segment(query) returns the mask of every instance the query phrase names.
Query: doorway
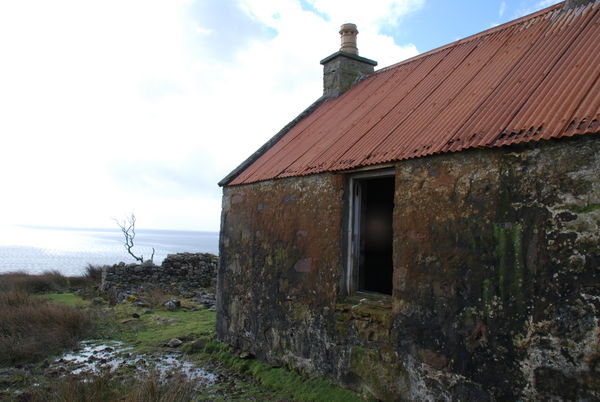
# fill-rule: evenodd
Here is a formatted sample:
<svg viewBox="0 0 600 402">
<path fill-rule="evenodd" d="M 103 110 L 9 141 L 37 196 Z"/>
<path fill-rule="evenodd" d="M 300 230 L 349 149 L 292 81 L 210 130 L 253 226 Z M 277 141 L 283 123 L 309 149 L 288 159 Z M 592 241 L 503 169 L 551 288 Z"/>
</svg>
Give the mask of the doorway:
<svg viewBox="0 0 600 402">
<path fill-rule="evenodd" d="M 387 171 L 361 175 L 352 178 L 350 182 L 352 193 L 350 205 L 351 220 L 349 252 L 349 291 L 362 291 L 392 294 L 393 262 L 393 218 L 395 183 L 393 171 Z"/>
</svg>

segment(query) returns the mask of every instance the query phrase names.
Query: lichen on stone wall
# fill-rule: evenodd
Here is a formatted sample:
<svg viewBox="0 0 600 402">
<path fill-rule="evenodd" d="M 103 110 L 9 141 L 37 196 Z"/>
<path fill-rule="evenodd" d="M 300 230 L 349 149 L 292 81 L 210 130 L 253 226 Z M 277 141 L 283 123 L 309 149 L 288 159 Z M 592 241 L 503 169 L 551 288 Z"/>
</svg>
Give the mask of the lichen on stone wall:
<svg viewBox="0 0 600 402">
<path fill-rule="evenodd" d="M 429 316 L 437 317 L 435 324 L 429 325 L 432 338 L 412 336 L 423 347 L 449 357 L 452 371 L 485 386 L 496 398 L 542 398 L 583 399 L 598 396 L 598 383 L 588 379 L 597 377 L 595 366 L 581 362 L 594 360 L 578 349 L 593 350 L 597 347 L 598 310 L 584 307 L 592 298 L 586 294 L 598 295 L 598 249 L 599 221 L 595 206 L 600 198 L 599 188 L 600 164 L 598 139 L 592 138 L 513 148 L 506 151 L 475 151 L 464 154 L 461 159 L 451 155 L 417 161 L 399 167 L 402 184 L 408 187 L 400 197 L 397 220 L 409 226 L 401 229 L 411 241 L 400 243 L 396 248 L 405 278 L 412 278 L 412 283 L 404 282 L 400 293 L 402 310 L 408 317 L 399 320 L 398 328 L 415 328 L 416 335 Z M 450 201 L 438 201 L 434 207 L 437 217 L 428 216 L 429 199 L 434 199 L 433 192 L 423 191 L 428 186 L 410 181 L 411 175 L 444 186 L 439 180 L 440 172 L 451 171 L 455 177 L 472 176 L 475 170 L 485 177 L 487 194 L 481 194 L 476 201 L 488 209 L 464 205 L 476 200 L 473 196 L 456 197 L 459 178 L 434 192 Z M 448 299 L 447 314 L 426 297 L 441 282 L 453 282 L 459 289 L 459 297 Z M 429 236 L 410 237 L 414 221 L 421 227 L 429 221 Z M 427 253 L 429 260 L 446 261 L 429 275 L 426 261 L 413 256 Z M 466 222 L 456 213 L 456 208 L 474 213 Z M 532 328 L 544 328 L 533 332 L 537 342 L 524 342 Z M 452 229 L 472 242 L 466 242 L 453 238 Z M 511 384 L 511 388 L 502 387 L 503 382 Z"/>
<path fill-rule="evenodd" d="M 494 149 L 474 150 L 403 161 L 396 164 L 394 210 L 393 295 L 387 296 L 362 294 L 346 295 L 346 191 L 344 174 L 313 175 L 224 188 L 218 298 L 218 338 L 275 365 L 285 364 L 314 375 L 324 375 L 348 387 L 383 400 L 600 400 L 599 307 L 600 303 L 600 140 L 595 135 Z"/>
</svg>

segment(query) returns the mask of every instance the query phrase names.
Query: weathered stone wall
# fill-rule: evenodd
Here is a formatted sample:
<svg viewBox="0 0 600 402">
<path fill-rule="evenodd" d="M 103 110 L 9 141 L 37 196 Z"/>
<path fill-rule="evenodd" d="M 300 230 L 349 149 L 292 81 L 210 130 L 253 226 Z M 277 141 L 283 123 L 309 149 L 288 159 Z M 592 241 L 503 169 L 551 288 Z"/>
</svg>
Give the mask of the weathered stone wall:
<svg viewBox="0 0 600 402">
<path fill-rule="evenodd" d="M 359 293 L 347 297 L 343 289 L 345 270 L 345 187 L 343 175 L 322 175 L 273 181 L 224 189 L 220 267 L 218 283 L 218 337 L 273 364 L 285 364 L 317 374 L 323 374 L 348 387 L 373 394 L 382 400 L 505 400 L 524 399 L 591 400 L 600 398 L 600 333 L 598 322 L 600 295 L 600 139 L 597 135 L 497 149 L 477 150 L 405 161 L 397 164 L 394 216 L 394 295 L 378 296 Z"/>
<path fill-rule="evenodd" d="M 467 377 L 500 399 L 561 397 L 569 400 L 599 397 L 598 366 L 599 353 L 597 311 L 600 306 L 600 142 L 598 136 L 492 151 L 479 151 L 421 159 L 398 165 L 395 217 L 394 333 L 398 335 L 393 342 L 402 355 L 414 350 L 428 366 L 438 365 L 441 373 Z"/>
<path fill-rule="evenodd" d="M 340 271 L 342 253 L 340 249 L 343 195 L 343 182 L 340 176 L 322 175 L 289 180 L 282 180 L 224 189 L 220 253 L 226 253 L 221 256 L 217 292 L 217 333 L 222 340 L 274 363 L 284 360 L 293 365 L 324 373 L 332 373 L 335 361 L 324 342 L 332 324 Z"/>
<path fill-rule="evenodd" d="M 323 95 L 329 97 L 335 97 L 340 95 L 346 91 L 362 77 L 366 76 L 374 71 L 374 67 L 377 63 L 371 60 L 363 58 L 359 56 L 341 52 L 337 52 L 322 61 L 323 67 L 323 84 L 324 88 Z"/>
<path fill-rule="evenodd" d="M 167 255 L 160 266 L 147 263 L 141 264 L 121 264 L 103 267 L 101 290 L 117 293 L 129 292 L 141 286 L 152 285 L 168 293 L 187 294 L 193 294 L 199 288 L 211 287 L 215 285 L 218 257 L 208 253 L 180 253 Z"/>
</svg>

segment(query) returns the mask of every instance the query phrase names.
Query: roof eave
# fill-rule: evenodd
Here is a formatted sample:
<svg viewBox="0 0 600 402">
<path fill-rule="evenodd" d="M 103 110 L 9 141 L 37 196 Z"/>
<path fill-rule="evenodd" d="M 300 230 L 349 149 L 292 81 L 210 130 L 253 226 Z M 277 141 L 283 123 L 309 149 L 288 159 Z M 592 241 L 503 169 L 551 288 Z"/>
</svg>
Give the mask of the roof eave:
<svg viewBox="0 0 600 402">
<path fill-rule="evenodd" d="M 322 96 L 304 110 L 295 118 L 291 121 L 257 150 L 220 181 L 217 183 L 221 187 L 225 186 L 230 183 L 241 173 L 253 163 L 268 150 L 273 146 L 288 132 L 303 119 L 310 115 L 313 112 L 323 103 L 331 97 Z"/>
</svg>

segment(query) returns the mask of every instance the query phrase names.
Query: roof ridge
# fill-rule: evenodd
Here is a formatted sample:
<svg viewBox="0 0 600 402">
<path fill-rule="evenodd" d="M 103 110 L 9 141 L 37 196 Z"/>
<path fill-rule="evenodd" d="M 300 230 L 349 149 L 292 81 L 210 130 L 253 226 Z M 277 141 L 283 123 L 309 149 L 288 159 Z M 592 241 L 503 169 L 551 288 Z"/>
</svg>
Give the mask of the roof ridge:
<svg viewBox="0 0 600 402">
<path fill-rule="evenodd" d="M 549 14 L 563 7 L 565 2 L 563 1 L 532 13 L 496 26 L 455 41 L 430 50 L 407 59 L 382 68 L 374 72 L 371 76 L 388 71 L 406 63 L 409 63 L 419 59 L 448 49 L 449 48 L 475 40 L 504 30 L 517 25 L 529 22 L 543 15 Z"/>
</svg>

